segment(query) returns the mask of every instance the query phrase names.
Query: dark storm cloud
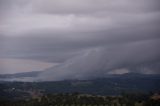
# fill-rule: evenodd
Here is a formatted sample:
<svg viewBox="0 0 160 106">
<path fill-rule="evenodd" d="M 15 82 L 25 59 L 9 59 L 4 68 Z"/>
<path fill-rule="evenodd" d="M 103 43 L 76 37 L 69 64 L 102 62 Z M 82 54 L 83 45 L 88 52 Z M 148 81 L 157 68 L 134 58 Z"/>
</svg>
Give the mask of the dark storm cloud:
<svg viewBox="0 0 160 106">
<path fill-rule="evenodd" d="M 38 79 L 49 80 L 58 80 L 72 78 L 84 79 L 98 77 L 103 77 L 107 74 L 119 74 L 129 72 L 136 72 L 149 74 L 153 74 L 159 73 L 160 55 L 159 45 L 160 45 L 160 0 L 66 0 L 68 1 L 60 0 L 14 0 L 16 1 L 8 0 L 0 0 L 0 12 L 1 16 L 0 25 L 0 46 L 0 58 L 32 59 L 40 61 L 53 62 L 57 62 L 62 63 L 57 66 L 49 69 L 40 75 Z"/>
<path fill-rule="evenodd" d="M 43 78 L 47 78 L 47 80 L 52 80 L 71 79 L 86 79 L 90 78 L 103 77 L 107 75 L 107 74 L 114 73 L 115 70 L 125 69 L 129 72 L 136 72 L 141 73 L 154 74 L 159 73 L 159 68 L 160 52 L 158 49 L 158 45 L 160 45 L 159 40 L 146 40 L 148 41 L 129 43 L 131 44 L 118 45 L 106 48 L 99 48 L 88 50 L 82 54 L 76 57 L 71 59 L 64 63 L 59 65 L 59 66 L 49 69 L 40 76 L 43 80 Z M 55 73 L 53 74 L 51 76 L 51 73 Z"/>
<path fill-rule="evenodd" d="M 35 8 L 34 11 L 42 12 L 47 13 L 61 13 L 65 14 L 68 13 L 83 14 L 85 13 L 90 14 L 100 12 L 108 12 L 106 13 L 115 12 L 130 12 L 137 13 L 150 12 L 154 12 L 159 10 L 159 0 L 133 0 L 119 0 L 121 1 L 115 0 L 80 0 L 75 0 L 63 1 L 65 0 L 53 1 L 47 0 L 47 2 L 42 0 L 38 1 L 35 0 L 34 4 L 33 2 L 33 6 L 35 6 L 39 8 Z"/>
</svg>

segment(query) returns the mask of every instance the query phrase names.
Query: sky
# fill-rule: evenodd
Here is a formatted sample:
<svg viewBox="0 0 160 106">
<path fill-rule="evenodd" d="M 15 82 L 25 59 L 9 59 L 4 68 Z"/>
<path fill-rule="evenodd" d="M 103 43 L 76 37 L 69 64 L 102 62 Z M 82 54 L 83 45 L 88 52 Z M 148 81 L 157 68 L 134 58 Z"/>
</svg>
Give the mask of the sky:
<svg viewBox="0 0 160 106">
<path fill-rule="evenodd" d="M 43 71 L 38 78 L 44 80 L 52 80 L 77 79 L 87 79 L 91 78 L 104 77 L 109 74 L 121 74 L 133 72 L 133 73 L 154 74 L 160 74 L 160 48 L 159 50 L 160 42 L 160 0 L 0 0 L 0 74 L 9 73 L 13 73 L 35 71 Z"/>
</svg>

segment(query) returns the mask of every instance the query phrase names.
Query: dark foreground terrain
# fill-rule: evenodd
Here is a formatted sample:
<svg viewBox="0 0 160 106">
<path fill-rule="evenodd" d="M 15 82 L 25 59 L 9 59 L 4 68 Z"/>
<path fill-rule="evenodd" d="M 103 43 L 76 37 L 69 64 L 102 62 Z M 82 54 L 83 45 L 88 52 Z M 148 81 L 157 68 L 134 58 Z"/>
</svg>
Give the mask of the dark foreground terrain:
<svg viewBox="0 0 160 106">
<path fill-rule="evenodd" d="M 9 101 L 9 100 L 4 101 L 0 101 L 0 106 L 160 106 L 160 101 L 159 97 L 160 95 L 153 95 L 137 94 L 125 94 L 121 96 L 107 96 L 91 95 L 75 93 L 70 94 L 68 93 L 64 94 L 57 94 L 38 96 L 28 100 Z"/>
<path fill-rule="evenodd" d="M 63 81 L 41 82 L 11 82 L 1 81 L 0 84 L 0 106 L 160 106 L 160 94 L 159 96 L 160 88 L 160 79 L 159 75 L 152 75 L 130 74 L 124 74 L 126 75 L 122 75 L 108 76 L 107 78 L 103 78 L 90 80 L 67 80 Z"/>
</svg>

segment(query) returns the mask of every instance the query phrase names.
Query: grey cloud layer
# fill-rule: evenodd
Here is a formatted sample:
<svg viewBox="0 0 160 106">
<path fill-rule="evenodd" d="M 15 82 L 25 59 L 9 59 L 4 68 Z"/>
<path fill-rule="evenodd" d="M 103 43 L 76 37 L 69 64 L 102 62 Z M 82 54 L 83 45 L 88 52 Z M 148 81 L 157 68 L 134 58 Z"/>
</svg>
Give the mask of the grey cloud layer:
<svg viewBox="0 0 160 106">
<path fill-rule="evenodd" d="M 114 46 L 106 48 L 99 48 L 88 50 L 80 55 L 76 57 L 71 59 L 60 65 L 47 70 L 43 73 L 40 75 L 40 79 L 43 80 L 47 80 L 76 79 L 87 79 L 91 78 L 104 77 L 108 74 L 110 73 L 114 74 L 114 71 L 117 70 L 124 69 L 128 71 L 126 72 L 133 72 L 147 74 L 156 74 L 160 73 L 159 70 L 160 51 L 157 50 L 159 49 L 158 45 L 160 45 L 159 40 L 150 40 L 148 41 L 140 42 L 136 42 L 125 45 Z M 52 75 L 50 74 L 53 73 Z"/>
<path fill-rule="evenodd" d="M 52 1 L 48 0 L 45 1 L 41 0 L 36 0 L 33 2 L 31 2 L 33 7 L 39 7 L 37 8 L 33 8 L 33 11 L 43 12 L 50 13 L 65 13 L 63 14 L 70 13 L 83 13 L 81 14 L 87 13 L 89 14 L 99 12 L 106 12 L 104 11 L 111 12 L 152 12 L 157 11 L 160 9 L 159 6 L 159 0 L 133 0 L 112 0 L 70 0 L 66 1 L 62 0 L 56 0 Z"/>
<path fill-rule="evenodd" d="M 62 0 L 14 0 L 16 1 L 8 0 L 0 0 L 0 38 L 0 58 L 27 58 L 52 62 L 60 62 L 61 64 L 48 70 L 40 75 L 39 78 L 45 80 L 56 80 L 67 79 L 72 77 L 81 79 L 86 78 L 103 77 L 107 74 L 112 73 L 135 72 L 151 74 L 152 73 L 159 73 L 160 55 L 159 45 L 160 45 L 160 0 L 66 0 L 68 1 Z"/>
</svg>

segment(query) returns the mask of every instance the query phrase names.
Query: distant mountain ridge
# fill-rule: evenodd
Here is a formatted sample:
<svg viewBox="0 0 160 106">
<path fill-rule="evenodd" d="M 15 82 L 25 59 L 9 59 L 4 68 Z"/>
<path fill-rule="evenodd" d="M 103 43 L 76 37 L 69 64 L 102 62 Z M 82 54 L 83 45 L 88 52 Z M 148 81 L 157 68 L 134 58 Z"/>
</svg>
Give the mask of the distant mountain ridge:
<svg viewBox="0 0 160 106">
<path fill-rule="evenodd" d="M 155 78 L 160 78 L 160 74 L 147 74 L 133 73 L 127 73 L 123 74 L 109 74 L 105 76 L 107 77 L 101 77 L 104 78 L 118 78 L 122 79 L 133 78 L 149 78 L 153 77 L 151 78 L 157 77 Z M 9 74 L 0 74 L 0 81 L 7 79 L 12 79 L 17 78 L 15 79 L 21 78 L 19 79 L 24 78 L 34 78 L 39 77 L 37 76 L 43 72 L 44 71 L 34 71 L 30 72 L 25 72 L 21 73 Z M 102 78 L 97 78 L 100 79 Z M 40 82 L 42 81 L 37 81 Z M 75 80 L 77 80 L 76 78 Z M 93 78 L 92 80 L 94 80 Z"/>
<path fill-rule="evenodd" d="M 34 71 L 30 72 L 25 72 L 21 73 L 9 74 L 0 74 L 0 77 L 1 79 L 6 78 L 16 78 L 29 77 L 37 77 L 39 73 L 43 72 L 41 71 Z"/>
<path fill-rule="evenodd" d="M 4 81 L 0 82 L 0 84 L 1 84 L 7 87 L 6 89 L 13 89 L 11 88 L 17 89 L 17 93 L 19 90 L 23 90 L 27 91 L 30 89 L 41 90 L 48 94 L 53 93 L 69 93 L 78 92 L 86 94 L 106 95 L 119 95 L 124 92 L 135 92 L 139 93 L 160 92 L 160 75 L 146 75 L 134 73 L 128 73 L 130 74 L 116 75 L 110 75 L 105 78 L 101 78 L 86 80 L 72 80 L 54 81 L 50 81 L 32 82 L 27 82 L 19 81 L 21 82 L 14 81 L 16 82 Z M 29 74 L 25 75 L 28 77 Z"/>
</svg>

